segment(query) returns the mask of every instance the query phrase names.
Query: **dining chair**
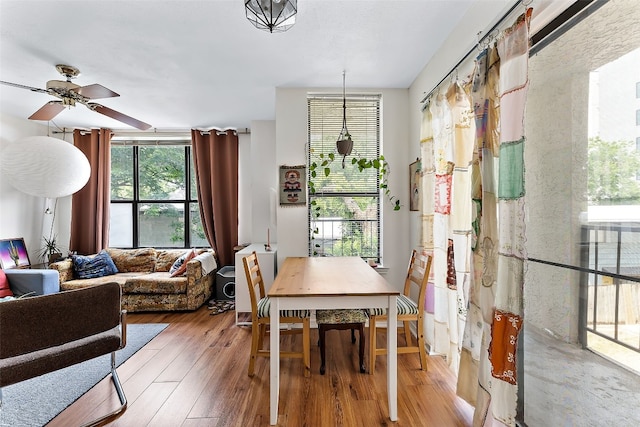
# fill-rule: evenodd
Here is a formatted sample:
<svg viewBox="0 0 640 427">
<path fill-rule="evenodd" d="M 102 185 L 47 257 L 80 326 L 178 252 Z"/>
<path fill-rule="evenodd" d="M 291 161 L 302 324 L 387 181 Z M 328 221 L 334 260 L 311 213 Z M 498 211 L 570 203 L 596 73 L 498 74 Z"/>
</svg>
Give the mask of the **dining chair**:
<svg viewBox="0 0 640 427">
<path fill-rule="evenodd" d="M 431 255 L 413 250 L 411 256 L 403 292 L 397 299 L 397 312 L 398 328 L 404 328 L 405 346 L 398 346 L 397 354 L 419 353 L 422 371 L 427 369 L 427 363 L 424 334 L 424 315 L 426 291 L 432 259 Z M 387 348 L 376 348 L 376 335 L 378 322 L 387 320 L 386 309 L 380 308 L 368 309 L 370 345 L 369 373 L 374 375 L 376 356 L 387 354 Z M 417 342 L 414 346 L 410 326 L 412 321 L 416 322 L 417 333 L 416 338 Z M 417 288 L 418 296 L 417 302 L 411 299 L 411 293 L 413 288 Z"/>
<path fill-rule="evenodd" d="M 359 330 L 359 368 L 361 373 L 365 373 L 364 357 L 365 345 L 364 328 L 367 318 L 365 311 L 360 309 L 331 309 L 329 310 L 316 310 L 316 321 L 318 325 L 319 338 L 319 342 L 321 358 L 320 374 L 325 375 L 325 354 L 326 350 L 325 341 L 325 332 L 329 330 L 343 330 L 350 329 L 352 342 L 355 343 L 355 330 Z"/>
<path fill-rule="evenodd" d="M 243 263 L 248 286 L 251 305 L 252 336 L 248 374 L 250 378 L 254 376 L 255 361 L 257 357 L 270 357 L 270 349 L 263 349 L 264 338 L 267 331 L 267 327 L 270 323 L 270 309 L 271 301 L 266 295 L 264 281 L 260 268 L 256 251 L 243 258 Z M 280 331 L 280 335 L 302 334 L 302 342 L 303 348 L 301 352 L 287 351 L 280 351 L 280 358 L 299 358 L 303 360 L 305 377 L 310 377 L 310 310 L 280 310 L 280 324 L 302 324 L 302 328 L 290 328 Z"/>
</svg>

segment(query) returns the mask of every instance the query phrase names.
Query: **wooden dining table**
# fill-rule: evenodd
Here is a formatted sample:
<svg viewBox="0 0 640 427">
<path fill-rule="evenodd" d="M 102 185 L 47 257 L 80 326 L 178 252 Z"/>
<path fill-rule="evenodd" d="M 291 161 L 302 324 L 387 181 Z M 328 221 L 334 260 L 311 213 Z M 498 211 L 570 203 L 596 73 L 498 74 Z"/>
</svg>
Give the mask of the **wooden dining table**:
<svg viewBox="0 0 640 427">
<path fill-rule="evenodd" d="M 351 309 L 386 308 L 388 313 L 387 356 L 387 385 L 389 416 L 391 421 L 397 421 L 397 298 L 400 292 L 392 287 L 389 283 L 360 257 L 286 257 L 268 293 L 271 300 L 270 315 L 270 425 L 276 425 L 278 418 L 280 371 L 280 333 L 279 314 L 280 310 L 302 309 Z"/>
</svg>

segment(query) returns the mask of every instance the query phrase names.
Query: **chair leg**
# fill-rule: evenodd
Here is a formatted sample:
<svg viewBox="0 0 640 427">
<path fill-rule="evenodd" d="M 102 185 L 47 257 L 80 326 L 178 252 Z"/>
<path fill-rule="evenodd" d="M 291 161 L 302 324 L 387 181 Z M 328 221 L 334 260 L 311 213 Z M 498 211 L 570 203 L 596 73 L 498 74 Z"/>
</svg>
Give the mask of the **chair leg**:
<svg viewBox="0 0 640 427">
<path fill-rule="evenodd" d="M 111 352 L 111 381 L 116 391 L 121 405 L 113 411 L 105 415 L 84 424 L 80 427 L 94 427 L 103 426 L 116 420 L 124 413 L 127 408 L 128 403 L 121 383 L 116 371 L 115 352 Z"/>
<path fill-rule="evenodd" d="M 248 370 L 248 376 L 253 378 L 254 374 L 255 363 L 259 346 L 259 342 L 261 341 L 261 337 L 264 325 L 253 323 L 252 326 L 252 338 L 251 343 L 250 358 Z"/>
<path fill-rule="evenodd" d="M 405 339 L 407 348 L 412 346 L 412 337 L 410 327 L 410 321 L 403 321 Z"/>
<path fill-rule="evenodd" d="M 372 376 L 375 370 L 376 352 L 376 316 L 370 316 L 369 321 L 369 347 L 370 349 L 369 364 L 370 365 L 369 372 Z"/>
<path fill-rule="evenodd" d="M 427 368 L 427 360 L 425 347 L 424 328 L 424 320 L 419 317 L 417 321 L 417 339 L 419 350 L 420 359 L 421 365 L 421 369 L 426 372 Z"/>
<path fill-rule="evenodd" d="M 304 374 L 305 377 L 310 377 L 311 373 L 310 368 L 310 318 L 303 318 L 303 352 Z"/>
<path fill-rule="evenodd" d="M 363 323 L 358 326 L 359 336 L 359 358 L 360 372 L 365 373 L 366 371 L 364 361 L 365 344 L 364 329 L 364 325 Z M 352 329 L 352 338 L 355 339 L 354 329 Z"/>
<path fill-rule="evenodd" d="M 105 425 L 117 419 L 124 413 L 127 408 L 128 403 L 121 383 L 116 370 L 116 359 L 115 352 L 111 352 L 111 379 L 121 404 L 118 408 L 106 415 L 87 423 L 83 424 L 82 427 L 96 427 Z"/>
<path fill-rule="evenodd" d="M 325 374 L 325 356 L 326 358 L 325 351 L 325 329 L 324 325 L 318 325 L 319 339 L 320 352 L 321 358 L 320 374 L 323 375 Z"/>
<path fill-rule="evenodd" d="M 266 335 L 267 328 L 267 324 L 259 324 L 258 327 L 258 342 L 257 349 L 261 349 L 264 348 L 264 339 Z"/>
</svg>

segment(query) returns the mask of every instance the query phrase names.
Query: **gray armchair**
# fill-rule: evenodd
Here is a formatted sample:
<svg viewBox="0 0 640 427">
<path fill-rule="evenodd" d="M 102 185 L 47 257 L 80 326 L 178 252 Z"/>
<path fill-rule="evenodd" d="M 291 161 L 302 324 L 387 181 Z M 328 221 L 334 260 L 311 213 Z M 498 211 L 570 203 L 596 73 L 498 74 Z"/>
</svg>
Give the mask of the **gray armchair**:
<svg viewBox="0 0 640 427">
<path fill-rule="evenodd" d="M 115 352 L 126 346 L 126 311 L 121 310 L 121 289 L 117 283 L 107 283 L 87 288 L 13 300 L 0 303 L 0 372 L 0 405 L 2 401 L 1 387 L 6 386 L 110 353 L 111 353 L 111 378 L 122 405 L 114 411 L 85 425 L 90 426 L 104 425 L 120 416 L 126 409 L 127 401 L 115 368 Z"/>
</svg>

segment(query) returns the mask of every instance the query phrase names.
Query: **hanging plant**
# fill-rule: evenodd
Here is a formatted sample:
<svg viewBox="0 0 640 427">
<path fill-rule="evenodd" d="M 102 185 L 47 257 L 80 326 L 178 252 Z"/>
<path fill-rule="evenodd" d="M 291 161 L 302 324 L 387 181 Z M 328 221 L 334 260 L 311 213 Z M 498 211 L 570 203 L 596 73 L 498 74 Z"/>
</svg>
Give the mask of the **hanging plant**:
<svg viewBox="0 0 640 427">
<path fill-rule="evenodd" d="M 356 157 L 352 158 L 351 163 L 359 172 L 363 172 L 364 170 L 373 168 L 377 170 L 379 181 L 379 187 L 393 206 L 393 211 L 398 211 L 401 207 L 399 199 L 392 195 L 388 187 L 388 175 L 390 171 L 389 165 L 384 156 L 380 155 L 381 156 L 371 159 L 364 157 Z M 310 178 L 308 183 L 310 194 L 316 194 L 316 189 L 314 180 L 320 174 L 327 178 L 331 173 L 331 165 L 335 160 L 335 153 L 323 154 L 322 152 L 319 156 L 319 162 L 314 161 L 310 163 L 309 168 Z"/>
<path fill-rule="evenodd" d="M 325 216 L 332 213 L 343 221 L 353 222 L 358 220 L 357 215 L 363 213 L 371 204 L 371 200 L 363 203 L 358 191 L 350 193 L 350 188 L 367 188 L 366 192 L 371 192 L 372 179 L 376 180 L 378 186 L 392 204 L 395 211 L 400 210 L 400 202 L 389 191 L 387 178 L 390 171 L 388 163 L 382 155 L 371 158 L 360 156 L 357 152 L 351 160 L 351 170 L 347 166 L 347 157 L 351 155 L 355 145 L 352 136 L 347 127 L 346 85 L 345 78 L 346 74 L 343 70 L 342 117 L 342 127 L 335 143 L 335 149 L 328 153 L 315 154 L 314 149 L 310 147 L 309 173 L 308 186 L 310 196 L 318 194 L 322 190 L 323 182 L 333 173 L 339 175 L 330 181 L 330 185 L 344 190 L 345 194 L 353 194 L 353 197 L 343 197 L 343 204 L 330 202 L 321 198 L 310 198 L 310 211 L 313 218 L 310 238 L 314 246 L 313 255 L 317 255 L 320 248 L 317 239 L 320 233 L 318 227 L 321 214 Z M 347 234 L 356 234 L 360 229 L 348 227 Z M 323 135 L 323 141 L 319 146 L 324 147 L 328 139 Z M 366 246 L 365 242 L 361 239 L 356 241 L 357 244 Z M 341 168 L 333 162 L 341 160 Z M 362 178 L 358 177 L 358 173 L 364 174 Z M 376 170 L 375 175 L 372 169 Z M 362 143 L 364 148 L 366 144 Z"/>
</svg>

